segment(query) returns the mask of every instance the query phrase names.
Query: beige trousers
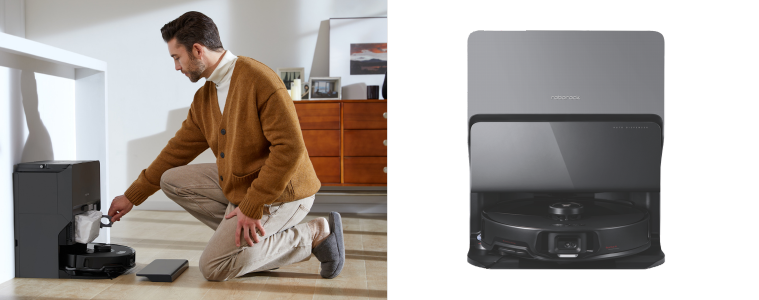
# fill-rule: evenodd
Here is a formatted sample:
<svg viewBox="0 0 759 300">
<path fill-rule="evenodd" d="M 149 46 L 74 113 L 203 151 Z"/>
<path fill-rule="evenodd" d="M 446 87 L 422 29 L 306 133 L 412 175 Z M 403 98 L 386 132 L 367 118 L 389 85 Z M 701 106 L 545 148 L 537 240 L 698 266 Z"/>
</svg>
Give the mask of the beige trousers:
<svg viewBox="0 0 759 300">
<path fill-rule="evenodd" d="M 314 196 L 286 203 L 275 203 L 265 207 L 261 221 L 266 235 L 253 245 L 249 245 L 241 235 L 241 247 L 235 246 L 235 236 L 238 217 L 227 219 L 223 218 L 237 207 L 226 199 L 218 183 L 218 169 L 215 163 L 206 164 L 193 164 L 170 169 L 162 175 L 160 185 L 164 193 L 200 221 L 215 230 L 200 258 L 199 267 L 201 272 L 207 280 L 222 281 L 252 272 L 268 270 L 308 259 L 311 254 L 311 232 L 306 224 L 297 224 L 307 215 L 313 204 Z"/>
</svg>

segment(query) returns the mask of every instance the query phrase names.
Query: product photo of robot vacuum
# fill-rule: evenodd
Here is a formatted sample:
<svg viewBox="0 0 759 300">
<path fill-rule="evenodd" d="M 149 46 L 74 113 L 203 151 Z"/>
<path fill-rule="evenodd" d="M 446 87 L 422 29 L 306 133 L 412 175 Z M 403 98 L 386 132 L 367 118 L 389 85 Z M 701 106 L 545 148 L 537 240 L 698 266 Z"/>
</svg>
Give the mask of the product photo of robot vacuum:
<svg viewBox="0 0 759 300">
<path fill-rule="evenodd" d="M 470 184 L 470 231 L 467 261 L 474 266 L 491 269 L 644 269 L 664 264 L 664 254 L 661 249 L 660 175 L 664 133 L 664 40 L 660 33 L 649 31 L 476 31 L 469 36 L 468 133 Z"/>
</svg>

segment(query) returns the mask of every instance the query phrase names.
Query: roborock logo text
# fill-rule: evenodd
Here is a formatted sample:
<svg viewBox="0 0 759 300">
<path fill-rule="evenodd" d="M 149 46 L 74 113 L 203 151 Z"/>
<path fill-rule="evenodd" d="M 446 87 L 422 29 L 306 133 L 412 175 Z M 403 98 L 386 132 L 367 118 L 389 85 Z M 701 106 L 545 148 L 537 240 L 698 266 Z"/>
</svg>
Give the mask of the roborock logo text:
<svg viewBox="0 0 759 300">
<path fill-rule="evenodd" d="M 551 99 L 554 100 L 580 100 L 580 97 L 578 96 L 551 96 Z"/>
</svg>

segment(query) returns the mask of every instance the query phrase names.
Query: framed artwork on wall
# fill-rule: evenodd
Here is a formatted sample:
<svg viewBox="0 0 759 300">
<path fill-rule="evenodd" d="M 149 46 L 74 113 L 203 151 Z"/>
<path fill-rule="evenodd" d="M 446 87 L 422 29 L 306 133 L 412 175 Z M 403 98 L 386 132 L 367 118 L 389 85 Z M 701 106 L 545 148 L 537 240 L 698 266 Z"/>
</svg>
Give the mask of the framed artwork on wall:
<svg viewBox="0 0 759 300">
<path fill-rule="evenodd" d="M 349 97 L 348 92 L 344 96 L 351 99 L 366 99 L 366 85 L 382 85 L 387 68 L 387 17 L 369 17 L 365 18 L 336 18 L 330 19 L 330 50 L 329 71 L 330 77 L 341 77 L 343 90 L 351 92 Z M 350 89 L 355 86 L 361 86 L 364 88 Z"/>
<path fill-rule="evenodd" d="M 387 43 L 352 43 L 350 46 L 350 75 L 370 75 L 379 74 L 384 75 L 387 70 Z"/>
</svg>

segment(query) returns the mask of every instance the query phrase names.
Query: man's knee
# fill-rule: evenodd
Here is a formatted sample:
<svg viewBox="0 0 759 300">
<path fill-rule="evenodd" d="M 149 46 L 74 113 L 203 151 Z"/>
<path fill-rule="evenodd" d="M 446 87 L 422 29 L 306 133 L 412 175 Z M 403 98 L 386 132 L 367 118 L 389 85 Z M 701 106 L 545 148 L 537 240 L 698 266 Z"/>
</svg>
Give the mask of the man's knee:
<svg viewBox="0 0 759 300">
<path fill-rule="evenodd" d="M 169 190 L 173 187 L 177 177 L 180 173 L 179 167 L 175 167 L 168 170 L 163 173 L 160 180 L 160 185 L 161 189 L 165 192 L 169 191 L 172 192 L 174 191 Z"/>
<path fill-rule="evenodd" d="M 210 259 L 206 258 L 205 256 L 201 256 L 199 263 L 199 267 L 200 271 L 204 278 L 210 281 L 223 281 L 226 279 L 221 277 L 221 273 L 217 271 L 218 264 L 212 263 Z"/>
<path fill-rule="evenodd" d="M 226 274 L 222 274 L 221 272 L 207 268 L 201 266 L 200 271 L 201 269 L 201 273 L 206 280 L 211 281 L 225 281 L 228 279 L 227 278 Z"/>
<path fill-rule="evenodd" d="M 236 254 L 227 256 L 211 258 L 202 254 L 199 261 L 199 269 L 204 278 L 210 281 L 225 281 L 235 276 L 238 270 L 232 267 L 235 260 Z"/>
</svg>

